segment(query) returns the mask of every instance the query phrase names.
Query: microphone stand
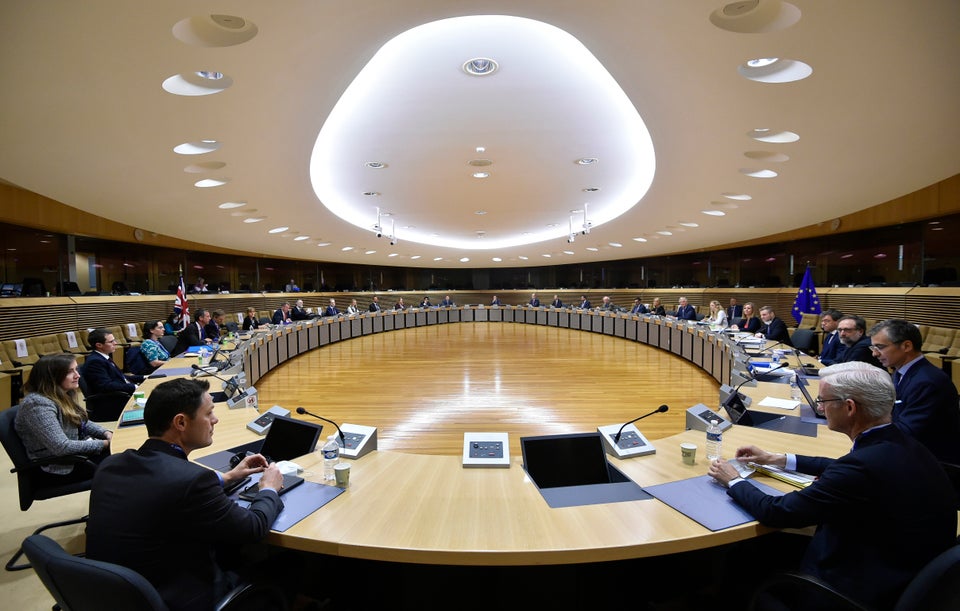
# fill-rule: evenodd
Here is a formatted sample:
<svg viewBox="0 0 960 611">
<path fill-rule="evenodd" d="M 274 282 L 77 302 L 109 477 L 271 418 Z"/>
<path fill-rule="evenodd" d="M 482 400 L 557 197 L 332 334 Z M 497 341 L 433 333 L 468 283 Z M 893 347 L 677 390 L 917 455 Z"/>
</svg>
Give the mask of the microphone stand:
<svg viewBox="0 0 960 611">
<path fill-rule="evenodd" d="M 631 424 L 650 416 L 654 414 L 668 411 L 669 407 L 665 404 L 660 406 L 656 409 L 648 413 L 623 424 L 620 428 L 616 434 L 613 439 L 614 443 L 618 443 L 625 427 Z"/>
<path fill-rule="evenodd" d="M 345 438 L 343 433 L 338 425 L 333 421 L 318 415 L 312 413 L 308 411 L 302 407 L 297 407 L 296 413 L 300 415 L 309 415 L 313 417 L 333 425 L 337 430 L 342 445 L 345 443 Z"/>
<path fill-rule="evenodd" d="M 216 373 L 205 370 L 195 363 L 190 366 L 194 370 L 191 374 L 191 377 L 196 377 L 202 374 L 212 376 L 225 383 L 224 389 L 225 395 L 228 391 L 228 389 L 234 389 L 227 397 L 232 396 L 233 392 L 239 391 L 242 392 L 243 388 L 237 377 L 239 376 L 234 376 L 229 380 L 222 377 Z"/>
</svg>

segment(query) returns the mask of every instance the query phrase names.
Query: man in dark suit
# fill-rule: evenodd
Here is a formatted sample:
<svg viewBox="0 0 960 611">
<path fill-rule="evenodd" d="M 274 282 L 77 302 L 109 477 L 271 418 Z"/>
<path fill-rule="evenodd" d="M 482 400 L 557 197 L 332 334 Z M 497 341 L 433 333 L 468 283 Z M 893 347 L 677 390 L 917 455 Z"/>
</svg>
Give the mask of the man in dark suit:
<svg viewBox="0 0 960 611">
<path fill-rule="evenodd" d="M 630 312 L 632 314 L 641 314 L 648 313 L 646 306 L 642 303 L 639 297 L 634 299 L 634 303 Z"/>
<path fill-rule="evenodd" d="M 866 323 L 863 318 L 851 315 L 845 315 L 838 320 L 838 333 L 845 347 L 844 353 L 836 359 L 836 363 L 852 362 L 856 361 L 869 363 L 879 368 L 883 367 L 871 349 L 871 340 L 866 334 Z"/>
<path fill-rule="evenodd" d="M 80 371 L 90 395 L 116 391 L 132 394 L 136 389 L 136 385 L 144 380 L 143 375 L 125 375 L 113 360 L 113 354 L 116 349 L 116 341 L 113 333 L 104 328 L 97 328 L 89 333 L 88 340 L 93 350 L 86 359 Z"/>
<path fill-rule="evenodd" d="M 308 320 L 316 316 L 306 311 L 304 304 L 302 299 L 298 299 L 295 303 L 290 312 L 290 317 L 292 321 L 304 320 Z"/>
<path fill-rule="evenodd" d="M 792 346 L 787 328 L 783 321 L 777 317 L 771 306 L 762 306 L 760 309 L 760 316 L 762 324 L 760 331 L 757 335 L 765 337 L 767 340 L 781 343 L 787 346 Z"/>
<path fill-rule="evenodd" d="M 958 407 L 958 392 L 952 381 L 945 372 L 927 360 L 922 353 L 922 339 L 919 329 L 908 321 L 900 319 L 889 319 L 876 324 L 869 332 L 873 351 L 883 366 L 894 370 L 893 377 L 898 400 L 893 409 L 892 420 L 896 426 L 922 443 L 941 461 L 953 464 L 960 464 L 960 411 Z"/>
<path fill-rule="evenodd" d="M 529 302 L 529 306 L 534 307 L 539 307 L 540 305 L 540 301 L 536 293 L 533 293 Z"/>
<path fill-rule="evenodd" d="M 454 301 L 450 297 L 449 295 L 445 295 L 445 297 L 439 302 L 439 307 L 454 307 L 455 305 Z"/>
<path fill-rule="evenodd" d="M 288 324 L 292 322 L 290 315 L 291 307 L 289 302 L 284 302 L 274 313 L 270 322 L 275 325 L 279 325 Z"/>
<path fill-rule="evenodd" d="M 149 437 L 140 448 L 109 457 L 97 469 L 90 496 L 86 551 L 89 558 L 118 564 L 137 571 L 154 585 L 171 610 L 213 609 L 215 602 L 239 582 L 238 576 L 224 569 L 216 553 L 229 547 L 261 541 L 284 506 L 278 495 L 283 479 L 278 468 L 258 454 L 245 457 L 233 470 L 221 474 L 186 460 L 190 452 L 210 445 L 217 420 L 207 380 L 177 379 L 160 384 L 151 392 L 143 414 Z M 223 485 L 262 471 L 258 493 L 248 508 L 242 508 L 225 495 Z"/>
<path fill-rule="evenodd" d="M 888 608 L 922 567 L 944 550 L 956 544 L 957 500 L 951 483 L 933 455 L 926 448 L 890 422 L 896 392 L 886 372 L 862 363 L 831 366 L 821 370 L 818 402 L 824 407 L 829 429 L 846 434 L 854 442 L 851 452 L 837 459 L 773 454 L 752 446 L 737 449 L 738 460 L 766 464 L 819 476 L 809 487 L 781 496 L 767 495 L 750 482 L 739 478 L 737 471 L 724 460 L 714 461 L 708 473 L 729 488 L 727 493 L 762 524 L 777 528 L 818 526 L 799 568 L 870 608 Z"/>
<path fill-rule="evenodd" d="M 554 297 L 551 303 L 551 306 L 555 308 L 562 308 L 563 304 L 561 300 L 558 295 L 554 295 Z"/>
<path fill-rule="evenodd" d="M 331 298 L 328 305 L 325 309 L 323 315 L 328 317 L 331 316 L 338 316 L 340 313 L 339 309 L 336 307 L 336 303 L 335 299 Z"/>
<path fill-rule="evenodd" d="M 590 309 L 591 305 L 590 301 L 589 301 L 585 295 L 582 295 L 580 304 L 578 307 L 582 309 Z"/>
<path fill-rule="evenodd" d="M 223 330 L 225 316 L 225 312 L 221 309 L 218 309 L 211 312 L 210 319 L 205 326 L 204 329 L 205 336 L 211 340 L 211 342 L 218 342 Z"/>
<path fill-rule="evenodd" d="M 377 312 L 381 311 L 379 303 L 379 296 L 374 296 L 368 308 L 369 312 Z"/>
<path fill-rule="evenodd" d="M 171 355 L 175 356 L 185 352 L 190 346 L 198 346 L 211 343 L 211 339 L 207 337 L 205 328 L 210 319 L 210 314 L 208 310 L 200 309 L 196 313 L 195 320 L 178 333 L 178 341 Z"/>
<path fill-rule="evenodd" d="M 501 306 L 502 304 L 498 296 L 494 295 L 491 301 L 491 306 Z"/>
<path fill-rule="evenodd" d="M 844 316 L 841 311 L 834 309 L 829 309 L 822 313 L 820 325 L 824 335 L 819 359 L 822 364 L 826 366 L 834 364 L 846 349 L 841 340 L 837 328 L 839 320 Z"/>
<path fill-rule="evenodd" d="M 729 302 L 729 306 L 726 311 L 727 317 L 728 324 L 735 324 L 735 322 L 743 316 L 743 307 L 738 304 L 738 300 L 732 297 Z"/>
<path fill-rule="evenodd" d="M 677 319 L 682 320 L 697 320 L 697 314 L 695 308 L 689 304 L 686 297 L 680 297 L 678 301 L 679 303 L 677 310 L 674 314 Z"/>
</svg>

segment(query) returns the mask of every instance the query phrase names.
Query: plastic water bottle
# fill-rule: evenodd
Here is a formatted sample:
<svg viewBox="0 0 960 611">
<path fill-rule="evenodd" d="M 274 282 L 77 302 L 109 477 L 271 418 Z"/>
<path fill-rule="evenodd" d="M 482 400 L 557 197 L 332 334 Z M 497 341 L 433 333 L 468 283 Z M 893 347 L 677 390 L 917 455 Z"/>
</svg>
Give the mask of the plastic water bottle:
<svg viewBox="0 0 960 611">
<path fill-rule="evenodd" d="M 323 479 L 326 481 L 335 481 L 335 476 L 334 468 L 339 462 L 340 447 L 337 440 L 337 434 L 333 434 L 328 436 L 326 444 L 322 447 L 323 457 Z"/>
<path fill-rule="evenodd" d="M 797 373 L 794 373 L 791 379 L 790 384 L 790 396 L 791 400 L 796 401 L 801 401 L 801 394 L 797 377 Z"/>
<path fill-rule="evenodd" d="M 706 455 L 708 460 L 712 461 L 720 458 L 722 453 L 722 430 L 719 425 L 719 421 L 712 419 L 706 431 Z"/>
</svg>

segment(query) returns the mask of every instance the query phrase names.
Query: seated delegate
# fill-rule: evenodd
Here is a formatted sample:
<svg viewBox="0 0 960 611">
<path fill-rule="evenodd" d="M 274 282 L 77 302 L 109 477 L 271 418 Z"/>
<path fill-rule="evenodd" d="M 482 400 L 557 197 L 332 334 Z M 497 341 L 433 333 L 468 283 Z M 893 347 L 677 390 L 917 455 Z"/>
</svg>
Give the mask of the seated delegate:
<svg viewBox="0 0 960 611">
<path fill-rule="evenodd" d="M 142 331 L 144 339 L 140 346 L 140 353 L 151 368 L 155 369 L 161 366 L 172 356 L 159 340 L 165 333 L 164 325 L 158 320 L 151 320 L 143 324 Z"/>
<path fill-rule="evenodd" d="M 26 394 L 19 408 L 14 424 L 15 430 L 21 438 L 29 458 L 33 460 L 72 455 L 86 455 L 93 463 L 55 463 L 41 467 L 44 477 L 59 483 L 88 480 L 93 475 L 96 463 L 108 455 L 112 432 L 89 420 L 86 411 L 77 398 L 80 377 L 75 356 L 67 354 L 42 356 L 34 366 L 25 387 Z"/>
</svg>

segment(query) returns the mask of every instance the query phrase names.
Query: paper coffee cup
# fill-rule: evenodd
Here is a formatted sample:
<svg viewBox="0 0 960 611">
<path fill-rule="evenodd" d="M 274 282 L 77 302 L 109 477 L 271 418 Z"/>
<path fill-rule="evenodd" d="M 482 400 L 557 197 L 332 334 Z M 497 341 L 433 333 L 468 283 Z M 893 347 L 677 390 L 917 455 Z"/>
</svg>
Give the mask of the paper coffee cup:
<svg viewBox="0 0 960 611">
<path fill-rule="evenodd" d="M 696 463 L 696 455 L 697 445 L 692 443 L 681 443 L 680 446 L 683 461 L 685 464 L 692 465 Z"/>
<path fill-rule="evenodd" d="M 350 470 L 351 465 L 349 463 L 339 462 L 334 468 L 336 485 L 341 488 L 345 488 L 349 486 Z"/>
</svg>

